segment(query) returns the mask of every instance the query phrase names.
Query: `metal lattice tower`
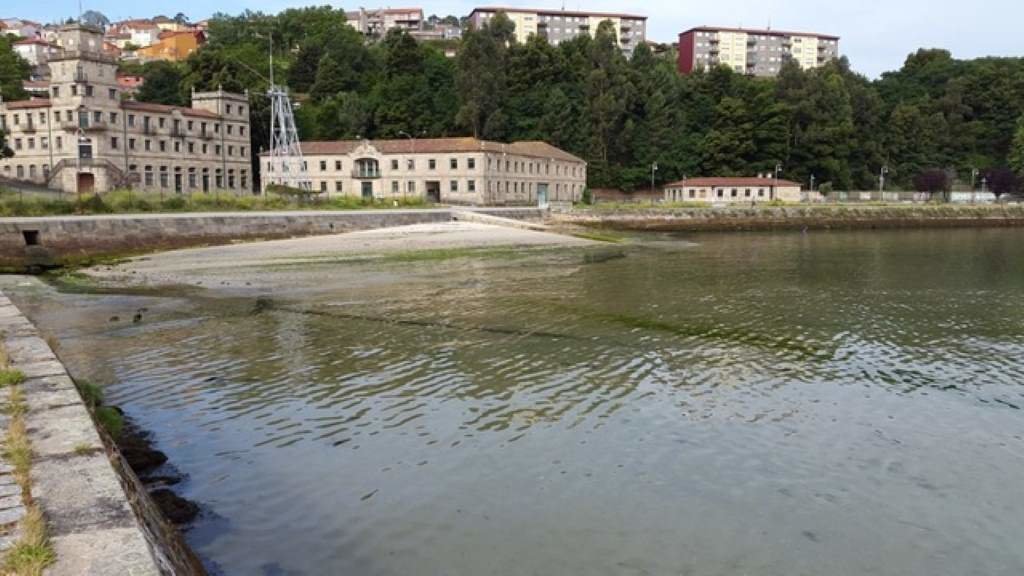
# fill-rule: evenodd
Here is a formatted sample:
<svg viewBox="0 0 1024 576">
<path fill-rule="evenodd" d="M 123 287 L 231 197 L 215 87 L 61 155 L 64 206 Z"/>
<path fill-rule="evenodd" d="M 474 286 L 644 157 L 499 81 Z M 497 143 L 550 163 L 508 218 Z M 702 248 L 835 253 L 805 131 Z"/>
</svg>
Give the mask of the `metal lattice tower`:
<svg viewBox="0 0 1024 576">
<path fill-rule="evenodd" d="M 281 185 L 304 190 L 311 190 L 311 185 L 303 157 L 295 123 L 291 103 L 286 88 L 271 84 L 268 96 L 271 101 L 271 131 L 268 172 L 265 176 L 267 183 Z"/>
</svg>

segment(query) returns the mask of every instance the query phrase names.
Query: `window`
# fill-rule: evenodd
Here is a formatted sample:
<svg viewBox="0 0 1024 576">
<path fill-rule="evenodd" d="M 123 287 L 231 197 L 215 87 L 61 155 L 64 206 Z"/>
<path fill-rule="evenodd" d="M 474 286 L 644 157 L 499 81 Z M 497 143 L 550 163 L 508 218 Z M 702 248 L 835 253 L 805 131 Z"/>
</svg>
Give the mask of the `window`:
<svg viewBox="0 0 1024 576">
<path fill-rule="evenodd" d="M 233 125 L 228 124 L 227 127 L 227 134 L 230 135 L 232 134 L 233 126 Z"/>
<path fill-rule="evenodd" d="M 71 87 L 71 95 L 73 96 L 77 96 L 78 94 L 78 86 L 73 84 Z"/>
<path fill-rule="evenodd" d="M 335 184 L 335 191 L 338 192 L 342 192 L 343 188 L 343 184 L 342 181 L 336 181 Z"/>
<path fill-rule="evenodd" d="M 116 89 L 112 88 L 111 88 L 109 89 L 108 90 L 108 95 L 109 99 L 114 100 L 117 98 L 117 93 Z"/>
<path fill-rule="evenodd" d="M 451 192 L 458 192 L 459 190 L 458 181 L 456 180 L 451 180 L 449 183 L 449 187 Z"/>
<path fill-rule="evenodd" d="M 181 149 L 180 148 L 180 141 L 176 140 L 173 143 L 173 148 L 175 153 L 180 153 Z"/>
<path fill-rule="evenodd" d="M 450 167 L 453 171 L 454 170 L 458 169 L 458 159 L 456 158 L 451 158 L 450 161 Z"/>
<path fill-rule="evenodd" d="M 428 162 L 428 167 L 431 171 L 432 170 L 436 169 L 436 160 L 434 159 L 429 159 Z"/>
<path fill-rule="evenodd" d="M 327 182 L 322 180 L 319 184 L 320 192 L 327 192 Z"/>
<path fill-rule="evenodd" d="M 214 150 L 215 148 L 215 155 L 221 155 L 221 151 L 222 149 L 220 145 L 218 144 L 219 145 L 215 145 Z"/>
<path fill-rule="evenodd" d="M 193 142 L 188 142 L 187 144 L 188 152 L 189 154 L 193 154 L 195 153 L 194 144 Z"/>
<path fill-rule="evenodd" d="M 475 169 L 475 158 L 470 158 L 468 159 L 467 160 L 467 167 L 470 171 Z"/>
<path fill-rule="evenodd" d="M 415 182 L 416 181 L 408 181 L 406 186 L 407 190 L 407 192 L 412 193 L 414 193 L 416 189 Z"/>
<path fill-rule="evenodd" d="M 335 163 L 335 170 L 337 171 L 341 171 L 342 169 L 342 161 L 340 160 L 336 160 Z"/>
<path fill-rule="evenodd" d="M 164 117 L 160 117 L 158 120 L 158 124 L 159 128 L 164 128 L 166 123 L 166 119 Z"/>
<path fill-rule="evenodd" d="M 93 86 L 89 85 L 85 85 L 85 94 L 88 98 L 89 97 L 93 96 Z"/>
<path fill-rule="evenodd" d="M 55 139 L 55 143 L 57 151 L 58 150 L 62 150 L 62 145 L 63 141 L 61 136 L 57 136 Z"/>
<path fill-rule="evenodd" d="M 147 151 L 151 151 L 151 140 L 147 139 L 144 142 L 144 150 Z"/>
<path fill-rule="evenodd" d="M 111 137 L 110 141 L 111 147 L 111 149 L 117 150 L 119 146 L 119 142 L 117 137 Z"/>
<path fill-rule="evenodd" d="M 186 124 L 187 128 L 188 131 L 192 131 L 194 126 L 194 122 L 192 120 L 188 120 Z"/>
<path fill-rule="evenodd" d="M 392 181 L 391 184 L 391 190 L 393 194 L 395 194 L 399 193 L 400 189 L 400 185 L 398 181 Z"/>
<path fill-rule="evenodd" d="M 745 189 L 745 197 L 751 197 L 751 190 L 749 189 Z"/>
<path fill-rule="evenodd" d="M 196 188 L 197 181 L 196 176 L 196 170 L 194 167 L 188 169 L 188 188 Z"/>
<path fill-rule="evenodd" d="M 49 148 L 48 141 L 48 137 L 45 137 L 45 136 L 40 138 L 40 144 L 41 148 L 45 150 Z"/>
<path fill-rule="evenodd" d="M 59 86 L 53 86 L 52 89 L 52 94 L 54 98 L 58 98 L 60 95 L 60 91 Z"/>
<path fill-rule="evenodd" d="M 102 112 L 100 111 L 94 111 L 93 114 L 93 121 L 97 124 L 101 123 L 102 121 Z"/>
<path fill-rule="evenodd" d="M 129 127 L 134 127 L 135 125 L 135 115 L 133 114 L 129 114 L 127 118 L 127 122 Z"/>
<path fill-rule="evenodd" d="M 407 165 L 407 170 L 411 171 L 415 169 L 415 161 L 412 159 L 408 159 L 406 163 Z"/>
<path fill-rule="evenodd" d="M 470 192 L 474 192 L 476 191 L 475 180 L 468 180 L 467 185 L 469 193 Z"/>
<path fill-rule="evenodd" d="M 110 112 L 108 116 L 110 124 L 116 124 L 117 122 L 117 113 L 115 112 Z"/>
<path fill-rule="evenodd" d="M 327 170 L 327 163 L 324 159 L 319 162 L 320 171 L 323 172 Z"/>
<path fill-rule="evenodd" d="M 734 188 L 735 189 L 731 189 L 731 197 L 737 197 L 738 191 L 738 190 Z"/>
<path fill-rule="evenodd" d="M 226 104 L 226 114 L 231 114 L 231 104 Z"/>
<path fill-rule="evenodd" d="M 399 168 L 399 163 L 397 159 L 392 159 L 391 162 L 391 169 L 394 170 L 398 170 Z"/>
<path fill-rule="evenodd" d="M 166 150 L 166 141 L 161 140 L 160 142 L 159 140 L 159 148 L 160 152 L 165 152 Z"/>
</svg>

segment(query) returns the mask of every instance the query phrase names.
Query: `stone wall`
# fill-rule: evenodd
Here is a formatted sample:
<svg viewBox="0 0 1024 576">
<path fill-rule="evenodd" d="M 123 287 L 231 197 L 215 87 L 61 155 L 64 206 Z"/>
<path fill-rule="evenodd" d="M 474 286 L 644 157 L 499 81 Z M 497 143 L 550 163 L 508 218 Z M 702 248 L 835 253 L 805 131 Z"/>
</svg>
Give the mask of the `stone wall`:
<svg viewBox="0 0 1024 576">
<path fill-rule="evenodd" d="M 657 207 L 615 210 L 588 209 L 553 215 L 553 219 L 556 223 L 639 231 L 735 231 L 768 230 L 908 228 L 943 227 L 991 227 L 1024 226 L 1024 205 L 967 206 L 943 204 L 931 205 L 860 206 L 852 205 L 831 206 L 827 205 L 780 207 L 661 208 Z"/>
<path fill-rule="evenodd" d="M 309 211 L 248 213 L 206 213 L 75 216 L 24 218 L 0 218 L 0 267 L 13 271 L 81 262 L 93 259 L 168 249 L 246 241 L 320 235 L 413 224 L 447 222 L 454 218 L 450 209 L 420 209 L 414 210 Z M 476 212 L 520 220 L 541 220 L 545 212 L 536 208 L 484 208 Z"/>
<path fill-rule="evenodd" d="M 33 498 L 43 511 L 57 560 L 46 572 L 49 576 L 104 576 L 118 574 L 145 576 L 202 574 L 202 568 L 176 531 L 163 520 L 153 502 L 111 442 L 104 441 L 70 376 L 31 322 L 0 292 L 0 333 L 12 367 L 22 371 L 26 378 L 22 386 L 28 408 L 26 422 L 33 453 L 31 488 Z"/>
</svg>

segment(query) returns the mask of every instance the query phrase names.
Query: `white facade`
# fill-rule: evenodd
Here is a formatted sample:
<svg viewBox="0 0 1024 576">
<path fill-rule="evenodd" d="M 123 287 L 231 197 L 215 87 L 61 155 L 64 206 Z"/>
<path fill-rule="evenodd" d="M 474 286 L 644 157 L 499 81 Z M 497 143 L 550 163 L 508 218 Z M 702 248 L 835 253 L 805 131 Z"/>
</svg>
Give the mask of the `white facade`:
<svg viewBox="0 0 1024 576">
<path fill-rule="evenodd" d="M 468 138 L 440 138 L 438 139 L 314 142 L 302 142 L 302 149 L 313 191 L 329 196 L 347 196 L 381 200 L 415 198 L 449 204 L 492 205 L 544 205 L 550 202 L 579 202 L 586 184 L 586 162 L 544 142 L 497 143 Z M 264 182 L 269 179 L 269 161 L 265 155 L 260 159 Z"/>
<path fill-rule="evenodd" d="M 748 203 L 749 204 L 774 201 L 797 202 L 802 201 L 801 185 L 795 182 L 770 178 L 698 178 L 685 180 L 669 184 L 664 187 L 664 198 L 666 202 Z"/>
</svg>

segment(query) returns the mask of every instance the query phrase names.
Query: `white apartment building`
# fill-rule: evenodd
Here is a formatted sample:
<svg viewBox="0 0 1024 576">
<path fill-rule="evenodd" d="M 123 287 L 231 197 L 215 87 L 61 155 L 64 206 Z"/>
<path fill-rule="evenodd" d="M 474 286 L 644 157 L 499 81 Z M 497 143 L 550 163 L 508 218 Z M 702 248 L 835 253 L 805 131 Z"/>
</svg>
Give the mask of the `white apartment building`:
<svg viewBox="0 0 1024 576">
<path fill-rule="evenodd" d="M 192 93 L 192 107 L 177 107 L 122 100 L 122 88 L 117 79 L 117 62 L 103 51 L 103 37 L 100 31 L 77 23 L 60 28 L 61 51 L 48 62 L 50 73 L 49 97 L 22 101 L 0 102 L 0 123 L 16 156 L 0 161 L 0 177 L 37 184 L 69 192 L 100 192 L 122 187 L 171 192 L 225 190 L 240 193 L 249 191 L 252 183 L 248 96 L 220 91 Z"/>
<path fill-rule="evenodd" d="M 328 197 L 342 195 L 381 200 L 405 198 L 423 198 L 430 202 L 476 205 L 545 205 L 551 202 L 575 202 L 581 199 L 586 183 L 586 163 L 582 159 L 542 141 L 502 143 L 463 137 L 455 138 L 382 140 L 322 141 L 302 142 L 301 147 L 312 189 Z M 264 183 L 271 181 L 269 158 L 264 154 L 260 160 Z"/>
<path fill-rule="evenodd" d="M 499 13 L 504 13 L 515 26 L 515 37 L 518 42 L 523 43 L 532 35 L 546 38 L 551 44 L 555 45 L 582 35 L 593 35 L 602 21 L 610 21 L 616 34 L 618 44 L 625 55 L 630 57 L 634 48 L 646 40 L 646 16 L 631 14 L 497 7 L 480 7 L 473 10 L 469 17 L 471 25 L 478 28 L 492 19 Z"/>
</svg>

